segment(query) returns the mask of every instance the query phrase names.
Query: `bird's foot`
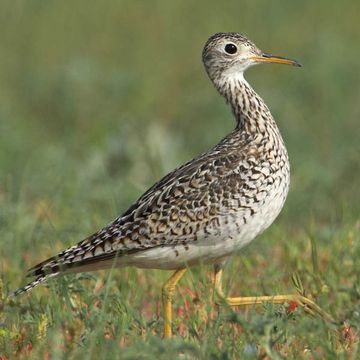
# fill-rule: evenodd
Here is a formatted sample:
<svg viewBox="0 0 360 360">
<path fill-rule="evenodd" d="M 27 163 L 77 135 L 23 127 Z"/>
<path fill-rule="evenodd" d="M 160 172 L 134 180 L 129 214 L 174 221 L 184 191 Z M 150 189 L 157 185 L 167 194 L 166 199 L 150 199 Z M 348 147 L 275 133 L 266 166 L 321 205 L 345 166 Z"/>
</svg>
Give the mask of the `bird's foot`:
<svg viewBox="0 0 360 360">
<path fill-rule="evenodd" d="M 223 299 L 231 306 L 257 305 L 266 303 L 279 304 L 288 304 L 290 305 L 294 303 L 303 307 L 306 312 L 312 315 L 318 314 L 325 320 L 332 323 L 336 323 L 336 321 L 326 312 L 322 309 L 312 300 L 302 295 L 298 294 L 289 294 L 285 295 L 264 296 L 244 297 L 228 297 Z"/>
</svg>

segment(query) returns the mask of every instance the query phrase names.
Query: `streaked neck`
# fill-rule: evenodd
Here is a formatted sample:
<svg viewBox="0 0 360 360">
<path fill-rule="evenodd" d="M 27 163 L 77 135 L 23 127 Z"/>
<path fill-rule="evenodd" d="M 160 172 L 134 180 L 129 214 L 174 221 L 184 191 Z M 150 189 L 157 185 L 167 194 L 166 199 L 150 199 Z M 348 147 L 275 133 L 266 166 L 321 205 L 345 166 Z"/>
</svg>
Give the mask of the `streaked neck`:
<svg viewBox="0 0 360 360">
<path fill-rule="evenodd" d="M 237 122 L 237 126 L 236 127 L 252 133 L 262 131 L 267 125 L 274 126 L 277 128 L 274 120 L 268 108 L 262 99 L 253 89 L 245 79 L 242 73 L 233 74 L 235 73 L 223 77 L 214 83 L 220 93 L 231 106 Z"/>
</svg>

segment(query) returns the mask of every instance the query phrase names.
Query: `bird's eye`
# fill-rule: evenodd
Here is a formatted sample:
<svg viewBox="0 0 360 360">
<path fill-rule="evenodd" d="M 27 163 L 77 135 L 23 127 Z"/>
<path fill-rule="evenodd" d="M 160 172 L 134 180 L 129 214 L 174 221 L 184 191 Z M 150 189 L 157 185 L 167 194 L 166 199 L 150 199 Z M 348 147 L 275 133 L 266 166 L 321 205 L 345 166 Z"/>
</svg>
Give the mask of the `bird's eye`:
<svg viewBox="0 0 360 360">
<path fill-rule="evenodd" d="M 236 45 L 232 44 L 233 43 L 229 43 L 225 45 L 225 51 L 229 54 L 234 54 L 237 52 L 237 48 Z"/>
</svg>

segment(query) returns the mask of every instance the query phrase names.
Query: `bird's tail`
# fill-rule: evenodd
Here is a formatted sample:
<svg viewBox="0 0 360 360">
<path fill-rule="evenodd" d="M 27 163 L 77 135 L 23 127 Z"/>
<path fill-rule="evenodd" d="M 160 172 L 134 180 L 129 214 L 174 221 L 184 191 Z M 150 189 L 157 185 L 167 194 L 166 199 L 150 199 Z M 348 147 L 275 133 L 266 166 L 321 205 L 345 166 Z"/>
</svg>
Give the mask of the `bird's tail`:
<svg viewBox="0 0 360 360">
<path fill-rule="evenodd" d="M 53 277 L 63 274 L 73 273 L 108 268 L 114 266 L 118 255 L 118 252 L 112 250 L 109 252 L 104 252 L 101 241 L 101 230 L 79 243 L 40 263 L 28 270 L 27 276 L 36 278 L 25 286 L 14 291 L 10 296 L 14 297 L 29 291 L 38 285 Z M 95 255 L 96 249 L 102 249 L 102 253 Z"/>
<path fill-rule="evenodd" d="M 35 279 L 26 285 L 18 289 L 11 293 L 10 293 L 9 297 L 11 297 L 12 298 L 27 292 L 29 291 L 38 285 L 46 281 L 52 277 L 58 276 L 59 272 L 56 273 L 46 274 L 45 273 L 40 275 Z"/>
</svg>

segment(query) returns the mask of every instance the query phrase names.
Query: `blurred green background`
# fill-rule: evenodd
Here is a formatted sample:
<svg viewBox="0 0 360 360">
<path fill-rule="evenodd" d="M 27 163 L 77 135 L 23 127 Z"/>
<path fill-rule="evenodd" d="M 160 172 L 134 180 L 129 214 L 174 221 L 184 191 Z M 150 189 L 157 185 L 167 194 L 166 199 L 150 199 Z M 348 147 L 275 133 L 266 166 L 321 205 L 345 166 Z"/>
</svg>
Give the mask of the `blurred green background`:
<svg viewBox="0 0 360 360">
<path fill-rule="evenodd" d="M 0 200 L 2 243 L 37 249 L 49 246 L 50 238 L 56 238 L 68 245 L 104 225 L 124 210 L 150 185 L 176 166 L 209 148 L 234 127 L 234 121 L 222 98 L 214 90 L 203 69 L 201 58 L 202 47 L 209 35 L 219 31 L 242 31 L 265 51 L 298 59 L 304 66 L 300 69 L 274 65 L 254 67 L 247 74 L 247 79 L 266 101 L 278 123 L 288 148 L 292 166 L 292 186 L 286 206 L 277 224 L 292 229 L 307 229 L 314 223 L 319 227 L 335 228 L 346 222 L 358 219 L 360 206 L 360 166 L 359 115 L 360 83 L 359 60 L 360 56 L 358 15 L 360 10 L 359 2 L 349 0 L 341 2 L 228 1 L 223 3 L 212 1 L 106 1 L 3 1 L 0 14 Z M 0 249 L 6 257 L 7 246 Z"/>
</svg>

